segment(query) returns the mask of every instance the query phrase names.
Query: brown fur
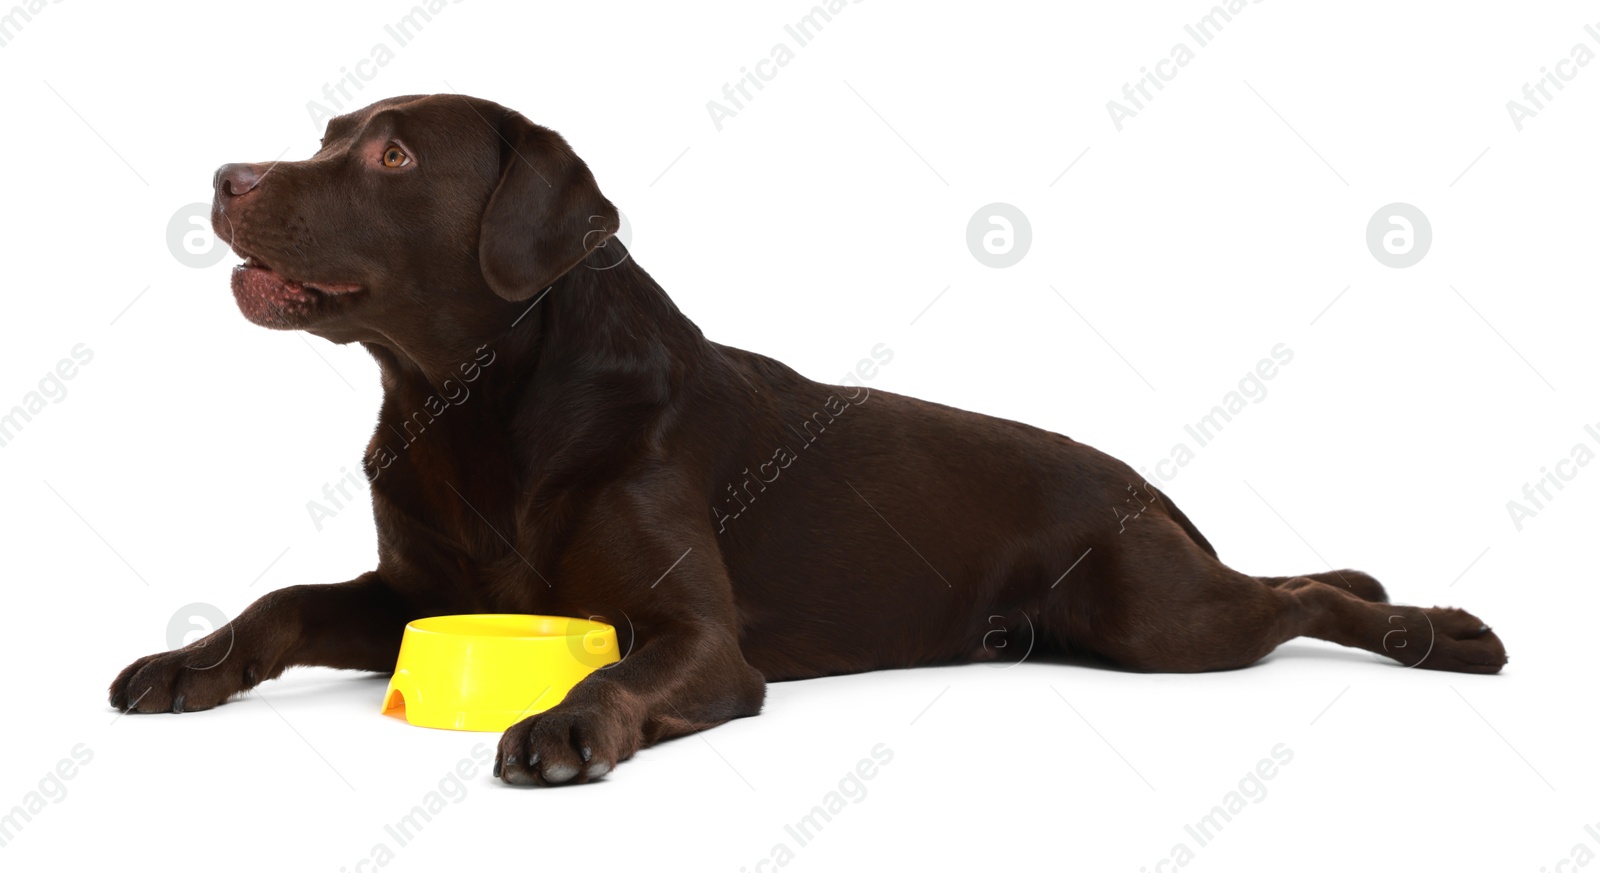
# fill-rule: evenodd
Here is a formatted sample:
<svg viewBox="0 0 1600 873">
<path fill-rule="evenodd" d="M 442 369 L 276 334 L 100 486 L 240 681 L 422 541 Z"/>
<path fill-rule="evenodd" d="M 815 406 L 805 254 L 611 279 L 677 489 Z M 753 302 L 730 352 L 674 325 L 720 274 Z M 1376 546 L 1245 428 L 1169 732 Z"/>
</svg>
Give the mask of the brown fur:
<svg viewBox="0 0 1600 873">
<path fill-rule="evenodd" d="M 492 103 L 453 95 L 390 99 L 331 122 L 323 148 L 310 160 L 219 169 L 213 225 L 236 250 L 297 281 L 360 284 L 355 293 L 307 293 L 282 306 L 235 279 L 241 307 L 256 322 L 366 346 L 381 366 L 385 400 L 366 460 L 379 536 L 378 568 L 346 583 L 294 586 L 267 594 L 225 628 L 185 648 L 136 660 L 111 685 L 112 706 L 131 712 L 207 709 L 295 664 L 390 671 L 406 621 L 434 614 L 505 612 L 593 616 L 618 626 L 626 658 L 580 683 L 557 707 L 513 726 L 501 739 L 495 772 L 516 785 L 591 781 L 651 742 L 759 712 L 766 681 L 964 661 L 1003 653 L 987 643 L 997 616 L 1037 654 L 1084 654 L 1140 670 L 1187 672 L 1245 667 L 1297 635 L 1363 648 L 1421 668 L 1494 673 L 1506 662 L 1502 644 L 1478 619 L 1458 610 L 1391 606 L 1377 581 L 1354 570 L 1260 579 L 1228 569 L 1186 517 L 1125 464 L 1059 434 L 888 392 L 817 384 L 771 358 L 710 342 L 613 238 L 618 215 L 560 136 Z M 384 151 L 396 143 L 413 161 L 384 167 Z"/>
</svg>

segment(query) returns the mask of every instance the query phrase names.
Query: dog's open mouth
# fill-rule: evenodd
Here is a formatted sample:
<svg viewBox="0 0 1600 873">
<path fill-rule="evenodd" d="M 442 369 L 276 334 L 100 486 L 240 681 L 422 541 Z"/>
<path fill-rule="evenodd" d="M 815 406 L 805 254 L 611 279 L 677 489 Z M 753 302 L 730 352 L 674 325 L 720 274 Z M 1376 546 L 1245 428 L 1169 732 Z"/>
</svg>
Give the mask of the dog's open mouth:
<svg viewBox="0 0 1600 873">
<path fill-rule="evenodd" d="M 359 292 L 363 288 L 359 284 L 290 279 L 253 255 L 247 255 L 245 261 L 233 269 L 232 286 L 239 308 L 250 321 L 263 326 L 278 328 L 295 328 L 303 326 L 312 316 L 316 307 L 326 299 Z"/>
</svg>

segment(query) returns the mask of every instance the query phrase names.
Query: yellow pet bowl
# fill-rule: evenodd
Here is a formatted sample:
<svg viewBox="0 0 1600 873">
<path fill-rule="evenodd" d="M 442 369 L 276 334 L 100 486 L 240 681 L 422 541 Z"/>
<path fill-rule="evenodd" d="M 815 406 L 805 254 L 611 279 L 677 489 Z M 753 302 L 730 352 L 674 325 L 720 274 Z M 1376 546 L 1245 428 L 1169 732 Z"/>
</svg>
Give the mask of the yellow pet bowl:
<svg viewBox="0 0 1600 873">
<path fill-rule="evenodd" d="M 601 622 L 558 616 L 507 614 L 478 614 L 429 617 L 407 623 L 395 669 L 384 696 L 383 714 L 402 717 L 412 725 L 468 731 L 502 731 L 526 717 L 552 708 L 588 673 L 619 660 L 615 628 Z"/>
</svg>

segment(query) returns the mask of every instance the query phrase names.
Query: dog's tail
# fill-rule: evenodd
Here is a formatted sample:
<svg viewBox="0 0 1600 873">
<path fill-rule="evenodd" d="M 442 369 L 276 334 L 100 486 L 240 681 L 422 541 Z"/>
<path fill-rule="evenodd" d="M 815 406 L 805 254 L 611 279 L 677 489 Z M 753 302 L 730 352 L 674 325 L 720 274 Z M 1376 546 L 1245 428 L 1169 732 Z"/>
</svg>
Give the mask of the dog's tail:
<svg viewBox="0 0 1600 873">
<path fill-rule="evenodd" d="M 1152 492 L 1162 501 L 1171 516 L 1192 540 L 1213 557 L 1218 557 L 1215 549 L 1193 523 L 1166 494 L 1155 488 L 1147 485 Z"/>
</svg>

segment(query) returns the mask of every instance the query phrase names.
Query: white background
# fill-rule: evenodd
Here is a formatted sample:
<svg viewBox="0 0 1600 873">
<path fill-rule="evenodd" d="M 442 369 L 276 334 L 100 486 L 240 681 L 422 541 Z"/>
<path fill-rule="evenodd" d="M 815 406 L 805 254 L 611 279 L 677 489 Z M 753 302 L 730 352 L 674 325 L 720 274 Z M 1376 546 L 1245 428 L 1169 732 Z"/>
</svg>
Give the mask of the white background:
<svg viewBox="0 0 1600 873">
<path fill-rule="evenodd" d="M 820 380 L 837 381 L 878 342 L 895 354 L 870 385 L 1044 426 L 1150 468 L 1278 342 L 1294 361 L 1165 487 L 1236 569 L 1269 575 L 1356 566 L 1380 577 L 1398 602 L 1463 606 L 1495 625 L 1513 660 L 1494 678 L 1404 670 L 1375 656 L 1302 640 L 1242 672 L 1178 677 L 1042 664 L 904 671 L 772 685 L 763 715 L 644 751 L 598 785 L 549 791 L 507 789 L 482 772 L 385 869 L 554 867 L 753 870 L 784 842 L 798 870 L 1045 868 L 1150 871 L 1182 841 L 1196 853 L 1185 869 L 1557 869 L 1600 819 L 1592 728 L 1593 549 L 1600 465 L 1586 467 L 1518 530 L 1506 507 L 1599 423 L 1593 256 L 1600 63 L 1587 66 L 1518 132 L 1504 105 L 1589 36 L 1593 5 L 1293 4 L 1250 4 L 1119 132 L 1104 105 L 1179 42 L 1209 4 L 849 4 L 719 132 L 705 105 L 786 36 L 809 4 L 499 4 L 476 0 L 444 8 L 345 108 L 395 94 L 457 90 L 502 102 L 564 133 L 632 223 L 634 254 L 712 339 L 769 354 Z M 0 454 L 5 566 L 3 813 L 81 742 L 94 756 L 0 853 L 6 870 L 60 869 L 86 861 L 172 868 L 354 870 L 395 823 L 490 736 L 417 729 L 377 715 L 383 678 L 304 669 L 205 714 L 115 717 L 103 689 L 135 657 L 166 648 L 167 622 L 188 603 L 212 603 L 230 617 L 276 586 L 345 580 L 375 565 L 374 529 L 364 504 L 314 527 L 304 506 L 361 457 L 381 391 L 364 350 L 250 326 L 227 291 L 232 255 L 203 270 L 181 264 L 165 239 L 174 212 L 208 199 L 220 163 L 307 157 L 321 134 L 306 105 L 382 41 L 408 4 L 66 3 L 45 6 L 0 52 L 4 99 L 0 411 L 22 400 L 80 342 L 94 357 Z M 1363 239 L 1375 210 L 1401 200 L 1431 218 L 1433 247 L 1413 268 L 1381 266 Z M 1030 217 L 1033 248 L 1008 270 L 980 266 L 964 242 L 969 217 L 998 200 Z M 1261 797 L 1202 848 L 1185 832 L 1281 742 L 1294 753 Z M 803 848 L 786 832 L 881 742 L 894 754 L 854 802 Z"/>
</svg>

